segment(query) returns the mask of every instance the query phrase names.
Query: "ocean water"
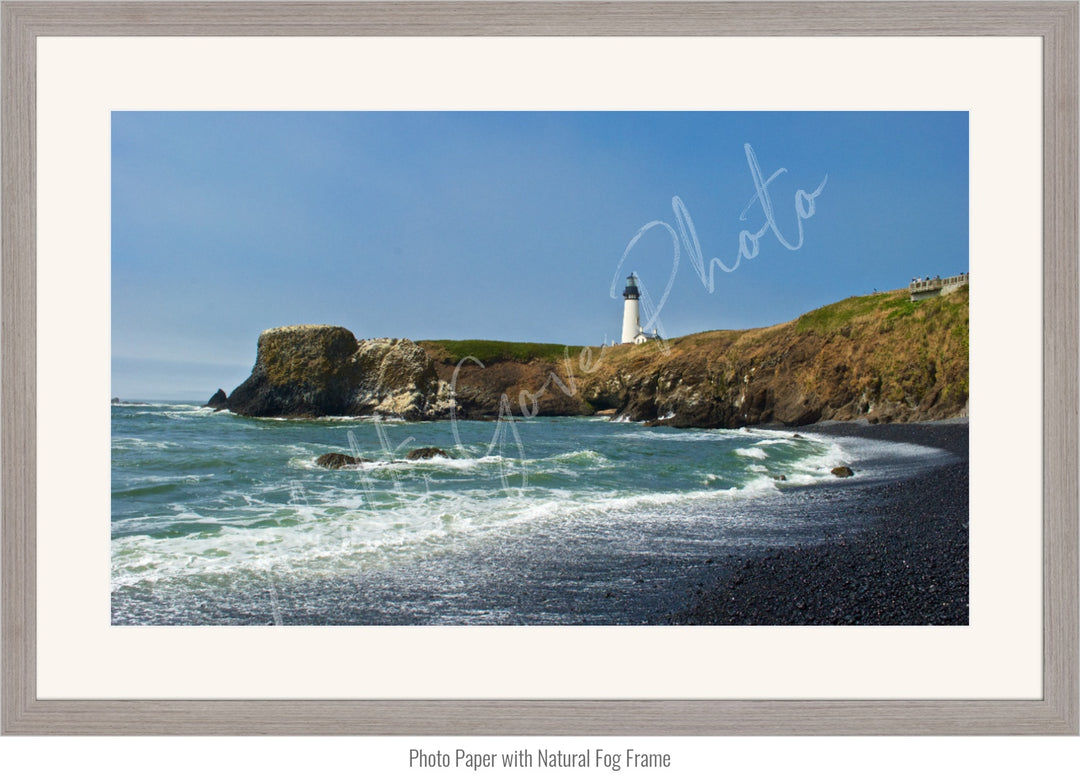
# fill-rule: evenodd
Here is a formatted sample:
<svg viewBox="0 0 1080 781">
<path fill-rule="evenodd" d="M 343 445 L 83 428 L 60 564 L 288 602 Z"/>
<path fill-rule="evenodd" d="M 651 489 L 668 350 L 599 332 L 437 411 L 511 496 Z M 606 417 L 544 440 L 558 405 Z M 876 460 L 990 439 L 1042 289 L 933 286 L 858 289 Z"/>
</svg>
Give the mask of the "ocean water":
<svg viewBox="0 0 1080 781">
<path fill-rule="evenodd" d="M 112 619 L 115 624 L 635 624 L 655 622 L 687 600 L 717 557 L 732 550 L 813 542 L 861 521 L 843 501 L 849 487 L 903 476 L 947 459 L 944 453 L 926 448 L 774 430 L 674 430 L 588 417 L 414 423 L 366 419 L 277 420 L 245 418 L 177 402 L 112 406 Z M 355 467 L 329 471 L 314 463 L 325 452 L 344 452 L 371 460 Z M 441 447 L 450 457 L 419 461 L 404 460 L 410 448 Z M 857 477 L 839 481 L 829 471 L 839 464 L 853 464 Z"/>
</svg>

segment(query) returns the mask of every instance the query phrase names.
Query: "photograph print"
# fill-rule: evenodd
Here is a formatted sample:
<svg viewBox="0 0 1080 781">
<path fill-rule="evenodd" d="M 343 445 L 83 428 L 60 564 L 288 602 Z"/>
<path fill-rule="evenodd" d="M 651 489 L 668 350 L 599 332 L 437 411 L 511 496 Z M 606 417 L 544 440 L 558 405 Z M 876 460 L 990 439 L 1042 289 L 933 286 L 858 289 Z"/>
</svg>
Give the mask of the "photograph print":
<svg viewBox="0 0 1080 781">
<path fill-rule="evenodd" d="M 968 625 L 969 119 L 967 112 L 116 112 L 111 115 L 111 616 L 113 625 Z"/>
</svg>

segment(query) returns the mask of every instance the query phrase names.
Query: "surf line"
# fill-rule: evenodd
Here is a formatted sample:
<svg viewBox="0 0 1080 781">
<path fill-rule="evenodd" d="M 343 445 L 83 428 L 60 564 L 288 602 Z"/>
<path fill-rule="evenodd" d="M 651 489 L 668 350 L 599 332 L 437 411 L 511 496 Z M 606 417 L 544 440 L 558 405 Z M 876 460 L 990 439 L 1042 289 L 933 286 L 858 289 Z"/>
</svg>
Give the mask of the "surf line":
<svg viewBox="0 0 1080 781">
<path fill-rule="evenodd" d="M 510 492 L 510 473 L 504 453 L 512 447 L 516 450 L 521 480 L 519 491 L 526 489 L 528 485 L 528 475 L 526 467 L 526 456 L 523 443 L 514 425 L 514 417 L 508 395 L 504 392 L 500 398 L 495 428 L 485 453 L 484 457 L 490 456 L 497 451 L 500 458 L 498 465 L 500 483 L 504 492 Z M 460 436 L 457 413 L 457 390 L 460 372 L 466 362 L 474 363 L 483 369 L 485 364 L 474 356 L 468 356 L 461 359 L 456 366 L 450 384 L 450 418 L 451 430 L 457 451 L 464 453 L 468 452 Z"/>
<path fill-rule="evenodd" d="M 770 232 L 785 249 L 797 252 L 804 244 L 803 221 L 812 218 L 816 212 L 816 201 L 825 189 L 828 179 L 827 174 L 811 193 L 801 188 L 796 191 L 793 204 L 796 216 L 797 239 L 791 242 L 776 223 L 776 211 L 768 186 L 788 170 L 780 167 L 766 179 L 751 145 L 745 142 L 744 150 L 756 192 L 740 214 L 739 221 L 745 221 L 750 208 L 759 203 L 765 221 L 757 231 L 741 230 L 738 237 L 738 251 L 734 262 L 730 267 L 717 257 L 711 258 L 706 265 L 694 222 L 683 200 L 677 195 L 672 198 L 672 208 L 677 228 L 662 220 L 653 220 L 642 226 L 627 245 L 616 269 L 610 290 L 611 299 L 617 298 L 617 289 L 623 276 L 623 268 L 629 256 L 640 239 L 654 228 L 662 228 L 669 233 L 672 243 L 672 263 L 670 275 L 663 293 L 641 330 L 647 331 L 657 323 L 660 313 L 667 301 L 677 275 L 682 251 L 685 251 L 704 288 L 711 294 L 715 288 L 715 271 L 717 267 L 728 273 L 734 272 L 744 259 L 749 260 L 758 257 L 761 239 Z"/>
<path fill-rule="evenodd" d="M 521 417 L 528 420 L 540 414 L 540 400 L 551 391 L 553 386 L 570 398 L 580 394 L 568 345 L 564 350 L 565 381 L 554 369 L 550 371 L 542 386 L 536 392 L 520 389 L 517 399 Z M 513 406 L 508 394 L 504 392 L 500 397 L 495 430 L 485 452 L 486 456 L 496 452 L 501 456 L 512 446 L 518 452 L 523 488 L 527 486 L 524 445 L 516 428 Z M 459 451 L 466 452 L 459 433 L 457 411 L 457 389 L 461 370 L 466 363 L 473 363 L 482 369 L 487 368 L 481 360 L 473 356 L 466 356 L 457 363 L 450 384 L 450 420 L 453 438 Z M 578 366 L 583 373 L 590 374 L 596 371 L 601 365 L 607 346 L 603 345 L 598 356 L 594 360 L 592 350 L 588 345 L 582 349 L 578 357 Z M 508 473 L 500 461 L 500 477 L 504 490 L 509 488 Z"/>
</svg>

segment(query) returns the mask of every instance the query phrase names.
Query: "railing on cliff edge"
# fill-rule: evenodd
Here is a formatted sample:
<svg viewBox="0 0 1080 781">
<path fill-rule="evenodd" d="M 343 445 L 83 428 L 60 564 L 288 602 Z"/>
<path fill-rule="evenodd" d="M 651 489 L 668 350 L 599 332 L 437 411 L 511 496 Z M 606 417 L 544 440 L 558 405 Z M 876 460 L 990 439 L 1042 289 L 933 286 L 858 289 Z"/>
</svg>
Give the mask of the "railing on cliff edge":
<svg viewBox="0 0 1080 781">
<path fill-rule="evenodd" d="M 937 294 L 943 291 L 950 291 L 963 286 L 969 284 L 969 272 L 945 278 L 936 277 L 925 279 L 921 278 L 913 279 L 908 288 L 914 301 L 916 295 L 929 298 L 929 294 Z"/>
</svg>

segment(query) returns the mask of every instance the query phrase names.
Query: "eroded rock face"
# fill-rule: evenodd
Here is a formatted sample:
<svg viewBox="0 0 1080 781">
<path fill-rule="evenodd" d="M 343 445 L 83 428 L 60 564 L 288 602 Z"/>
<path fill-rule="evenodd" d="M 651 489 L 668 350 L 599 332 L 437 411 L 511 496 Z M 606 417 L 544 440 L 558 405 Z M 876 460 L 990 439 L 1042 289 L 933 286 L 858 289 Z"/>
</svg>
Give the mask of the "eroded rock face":
<svg viewBox="0 0 1080 781">
<path fill-rule="evenodd" d="M 441 392 L 446 394 L 445 405 L 451 404 L 450 389 L 454 389 L 453 399 L 460 417 L 478 419 L 494 418 L 504 414 L 554 416 L 592 415 L 595 409 L 583 396 L 578 386 L 578 379 L 569 375 L 562 361 L 538 360 L 521 361 L 501 359 L 488 361 L 482 365 L 468 360 L 457 363 L 433 356 L 434 365 L 441 383 Z"/>
<path fill-rule="evenodd" d="M 299 325 L 266 330 L 259 337 L 256 363 L 249 378 L 228 396 L 225 406 L 233 412 L 254 417 L 301 417 L 382 415 L 410 420 L 449 416 L 452 401 L 449 393 L 441 387 L 432 361 L 422 349 L 407 339 L 379 339 L 359 341 L 344 327 L 324 325 Z"/>
<path fill-rule="evenodd" d="M 356 351 L 356 338 L 343 327 L 324 325 L 301 325 L 269 329 L 259 336 L 256 362 L 250 377 L 228 396 L 228 409 L 239 414 L 257 417 L 311 417 L 346 414 L 360 372 L 351 358 Z"/>
<path fill-rule="evenodd" d="M 357 365 L 362 368 L 361 378 L 354 391 L 348 414 L 355 415 L 378 415 L 412 420 L 449 416 L 451 402 L 448 392 L 440 393 L 440 382 L 433 363 L 425 351 L 408 339 L 375 339 L 359 341 L 355 358 Z"/>
</svg>

